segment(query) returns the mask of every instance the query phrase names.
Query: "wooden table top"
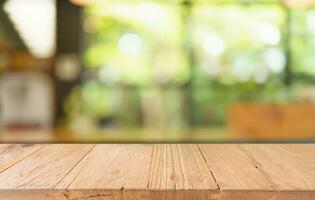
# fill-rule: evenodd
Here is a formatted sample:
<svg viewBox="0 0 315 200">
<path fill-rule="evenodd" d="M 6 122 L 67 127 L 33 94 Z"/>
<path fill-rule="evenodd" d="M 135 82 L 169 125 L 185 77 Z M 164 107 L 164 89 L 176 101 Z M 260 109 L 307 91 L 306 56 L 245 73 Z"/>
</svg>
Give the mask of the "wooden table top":
<svg viewBox="0 0 315 200">
<path fill-rule="evenodd" d="M 141 199 L 146 200 L 151 199 L 162 200 L 166 199 L 191 200 L 203 199 L 208 200 L 315 200 L 315 144 L 309 144 L 1 144 L 0 149 L 0 200 L 31 200 L 35 199 L 46 200 L 126 200 Z"/>
</svg>

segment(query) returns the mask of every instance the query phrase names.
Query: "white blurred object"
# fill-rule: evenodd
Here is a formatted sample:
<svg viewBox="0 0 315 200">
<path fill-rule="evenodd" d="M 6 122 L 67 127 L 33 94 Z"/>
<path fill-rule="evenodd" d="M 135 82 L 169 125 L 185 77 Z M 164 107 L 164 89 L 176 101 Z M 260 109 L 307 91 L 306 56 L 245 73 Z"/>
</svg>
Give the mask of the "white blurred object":
<svg viewBox="0 0 315 200">
<path fill-rule="evenodd" d="M 315 87 L 313 86 L 306 86 L 308 87 L 303 87 L 299 89 L 298 94 L 299 99 L 303 102 L 310 103 L 315 103 Z"/>
<path fill-rule="evenodd" d="M 280 73 L 283 71 L 284 71 L 286 63 L 286 58 L 285 54 L 282 49 L 278 48 L 270 48 L 266 50 L 265 51 L 263 54 L 263 59 L 265 63 L 271 72 L 276 73 Z"/>
<path fill-rule="evenodd" d="M 313 33 L 315 32 L 315 12 L 310 12 L 312 13 L 309 13 L 306 20 L 306 24 L 309 31 Z"/>
<path fill-rule="evenodd" d="M 80 59 L 78 55 L 74 54 L 64 54 L 59 56 L 58 57 L 56 63 L 55 70 L 55 74 L 58 79 L 64 81 L 72 81 L 76 79 L 80 74 Z"/>
<path fill-rule="evenodd" d="M 101 82 L 106 83 L 115 83 L 119 82 L 119 81 L 121 77 L 120 71 L 116 68 L 115 67 L 105 66 L 100 69 L 99 72 L 98 76 Z"/>
<path fill-rule="evenodd" d="M 226 45 L 224 40 L 219 34 L 214 32 L 210 32 L 203 38 L 202 45 L 205 52 L 212 56 L 218 56 L 224 53 L 225 49 L 226 49 Z"/>
<path fill-rule="evenodd" d="M 142 45 L 142 39 L 138 34 L 134 33 L 124 33 L 126 34 L 122 35 L 120 39 L 118 44 L 119 50 L 126 54 L 137 54 L 141 51 Z"/>
<path fill-rule="evenodd" d="M 239 81 L 244 82 L 249 81 L 251 77 L 255 70 L 250 60 L 242 58 L 240 58 L 233 62 L 232 67 L 232 71 L 234 75 Z"/>
<path fill-rule="evenodd" d="M 40 58 L 47 58 L 52 57 L 55 51 L 56 29 L 56 9 L 55 0 L 7 0 L 4 6 L 4 10 L 8 13 L 10 19 L 12 20 L 15 27 L 20 34 L 22 38 L 26 45 L 34 56 Z"/>
<path fill-rule="evenodd" d="M 53 124 L 53 90 L 52 83 L 48 77 L 44 74 L 27 72 L 25 73 L 15 73 L 5 74 L 0 77 L 0 125 L 3 127 L 27 126 L 34 127 L 47 128 L 51 128 Z"/>
<path fill-rule="evenodd" d="M 258 31 L 259 39 L 264 43 L 268 45 L 277 45 L 280 43 L 281 39 L 281 35 L 280 31 L 278 27 L 271 23 L 262 23 L 264 24 L 260 24 L 257 31 Z"/>
<path fill-rule="evenodd" d="M 269 74 L 268 69 L 262 66 L 261 66 L 257 68 L 256 69 L 254 75 L 253 74 L 255 82 L 259 83 L 260 84 L 266 83 L 268 80 Z"/>
</svg>

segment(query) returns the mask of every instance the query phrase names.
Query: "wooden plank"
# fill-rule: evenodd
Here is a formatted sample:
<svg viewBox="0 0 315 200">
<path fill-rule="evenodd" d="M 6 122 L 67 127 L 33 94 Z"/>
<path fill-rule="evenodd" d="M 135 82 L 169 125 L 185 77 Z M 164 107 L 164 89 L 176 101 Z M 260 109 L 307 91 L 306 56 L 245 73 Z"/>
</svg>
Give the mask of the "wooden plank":
<svg viewBox="0 0 315 200">
<path fill-rule="evenodd" d="M 1 190 L 0 188 L 0 200 L 69 200 L 65 194 L 66 194 L 66 191 L 62 191 L 49 189 L 42 189 L 30 190 L 26 189 L 6 190 Z M 92 199 L 87 199 L 90 200 Z"/>
<path fill-rule="evenodd" d="M 212 195 L 216 194 L 218 187 L 199 150 L 197 145 L 193 144 L 156 144 L 153 149 L 152 160 L 150 175 L 149 189 L 155 191 L 153 196 L 160 196 L 156 199 L 211 199 Z M 168 193 L 164 192 L 162 196 L 160 191 L 174 191 Z"/>
<path fill-rule="evenodd" d="M 68 193 L 69 199 L 90 199 L 93 197 L 103 199 L 149 199 L 147 190 L 149 179 L 149 175 L 152 149 L 152 145 L 146 144 L 131 144 L 127 145 L 121 144 L 97 144 L 93 150 L 57 185 L 56 189 L 67 189 Z"/>
<path fill-rule="evenodd" d="M 6 163 L 12 163 L 8 157 L 4 160 L 1 155 L 10 155 L 13 161 L 18 160 L 0 173 L 0 200 L 30 200 L 34 199 L 49 200 L 129 200 L 137 199 L 148 200 L 189 200 L 193 199 L 216 200 L 311 200 L 315 199 L 315 145 L 281 144 L 198 144 L 99 144 L 95 145 L 89 144 L 48 144 L 40 146 L 29 155 L 19 148 L 32 148 L 21 145 L 10 146 L 0 144 L 0 159 Z M 15 159 L 24 154 L 28 155 L 20 159 Z"/>
<path fill-rule="evenodd" d="M 277 189 L 284 190 L 304 190 L 315 191 L 315 145 L 311 144 L 307 145 L 306 144 L 300 145 L 288 145 L 275 144 L 271 145 L 242 145 L 242 147 L 246 153 L 249 157 L 254 158 L 258 170 L 267 174 L 269 178 L 274 184 Z"/>
<path fill-rule="evenodd" d="M 197 146 L 195 145 L 98 145 L 68 175 L 56 188 L 61 189 L 67 188 L 69 199 L 88 198 L 95 197 L 113 199 L 194 199 L 212 199 L 212 195 L 217 193 L 217 186 Z M 94 175 L 97 170 L 97 176 Z"/>
<path fill-rule="evenodd" d="M 24 159 L 33 153 L 44 147 L 44 145 L 32 144 L 1 144 L 0 147 L 0 173 L 7 169 L 13 165 Z"/>
<path fill-rule="evenodd" d="M 241 199 L 246 200 L 254 199 L 261 200 L 277 200 L 298 199 L 315 199 L 315 145 L 281 145 L 277 144 L 273 145 L 241 144 L 217 144 L 213 145 L 203 144 L 199 144 L 200 148 L 205 158 L 210 169 L 213 173 L 216 180 L 220 188 L 220 199 L 225 200 Z"/>
<path fill-rule="evenodd" d="M 13 190 L 26 189 L 30 190 L 43 189 L 50 189 L 54 188 L 73 167 L 91 150 L 94 145 L 90 145 L 88 144 L 84 145 L 58 144 L 52 144 L 46 146 L 5 171 L 0 174 L 0 190 Z"/>
<path fill-rule="evenodd" d="M 210 169 L 213 173 L 217 182 L 219 185 L 220 189 L 228 189 L 232 188 L 236 190 L 244 190 L 248 189 L 253 190 L 266 189 L 270 189 L 271 182 L 270 182 L 268 177 L 266 177 L 264 173 L 256 169 L 256 166 L 252 158 L 247 156 L 241 148 L 241 145 L 233 144 L 214 144 L 210 145 L 204 144 L 199 144 L 200 148 L 205 158 Z"/>
<path fill-rule="evenodd" d="M 258 191 L 252 190 L 247 190 L 249 191 L 243 190 L 226 190 L 228 191 L 223 190 L 222 192 L 221 190 L 218 200 L 314 200 L 315 198 L 315 192 L 313 191 L 279 191 L 271 190 L 273 191 L 257 190 Z"/>
</svg>

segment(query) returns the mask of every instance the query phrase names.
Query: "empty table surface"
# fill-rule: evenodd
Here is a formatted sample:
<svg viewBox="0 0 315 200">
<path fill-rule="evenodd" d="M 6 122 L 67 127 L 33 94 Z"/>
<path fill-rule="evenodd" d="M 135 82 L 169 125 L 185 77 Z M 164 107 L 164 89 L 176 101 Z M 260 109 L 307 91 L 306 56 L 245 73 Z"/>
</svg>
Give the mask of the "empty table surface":
<svg viewBox="0 0 315 200">
<path fill-rule="evenodd" d="M 0 144 L 0 200 L 29 200 L 33 199 L 48 200 L 79 200 L 154 199 L 159 200 L 170 199 L 187 200 L 185 199 L 227 200 L 315 200 L 315 144 L 310 144 Z"/>
</svg>

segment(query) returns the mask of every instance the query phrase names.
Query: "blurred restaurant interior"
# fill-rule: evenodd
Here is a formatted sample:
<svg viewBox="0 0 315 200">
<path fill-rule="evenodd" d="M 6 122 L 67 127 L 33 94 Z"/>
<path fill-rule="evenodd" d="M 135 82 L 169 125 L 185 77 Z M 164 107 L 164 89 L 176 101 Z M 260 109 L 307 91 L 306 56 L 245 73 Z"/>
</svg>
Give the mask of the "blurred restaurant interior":
<svg viewBox="0 0 315 200">
<path fill-rule="evenodd" d="M 315 140 L 315 0 L 47 0 L 0 0 L 0 142 L 176 142 L 295 141 L 311 142 Z"/>
</svg>

